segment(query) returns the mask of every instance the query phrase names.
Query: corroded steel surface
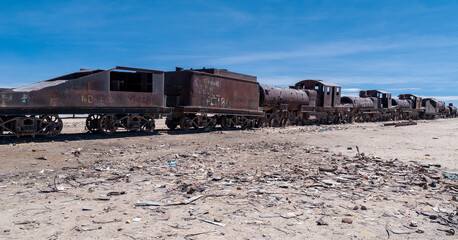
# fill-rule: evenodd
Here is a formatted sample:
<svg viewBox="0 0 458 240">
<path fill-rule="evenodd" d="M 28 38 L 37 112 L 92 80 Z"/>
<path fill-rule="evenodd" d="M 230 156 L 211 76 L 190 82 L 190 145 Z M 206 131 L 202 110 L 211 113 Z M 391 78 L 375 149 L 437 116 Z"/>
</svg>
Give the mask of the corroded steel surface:
<svg viewBox="0 0 458 240">
<path fill-rule="evenodd" d="M 278 107 L 283 104 L 287 105 L 287 109 L 291 111 L 296 111 L 301 109 L 301 105 L 309 105 L 309 97 L 305 91 L 293 89 L 274 87 L 266 85 L 261 85 L 261 98 L 262 100 L 259 106 L 263 107 L 263 110 L 270 110 Z"/>
<path fill-rule="evenodd" d="M 429 113 L 440 113 L 444 111 L 445 111 L 445 103 L 437 100 L 438 99 L 432 98 L 424 98 L 422 101 L 422 107 L 426 108 L 426 112 Z"/>
<path fill-rule="evenodd" d="M 411 103 L 407 100 L 400 99 L 394 98 L 392 98 L 392 106 L 397 108 L 400 109 L 407 109 L 411 108 Z"/>
<path fill-rule="evenodd" d="M 262 111 L 259 110 L 259 84 L 255 81 L 256 77 L 219 70 L 204 69 L 202 70 L 185 70 L 169 72 L 165 72 L 165 93 L 167 96 L 167 107 L 182 107 L 185 112 L 190 112 L 236 114 L 247 114 L 262 115 Z M 223 75 L 216 75 L 223 72 Z M 213 72 L 217 74 L 207 73 Z"/>
<path fill-rule="evenodd" d="M 375 105 L 371 98 L 345 96 L 341 98 L 341 102 L 344 106 L 345 105 L 349 104 L 354 110 L 365 109 L 371 109 L 375 108 Z"/>
</svg>

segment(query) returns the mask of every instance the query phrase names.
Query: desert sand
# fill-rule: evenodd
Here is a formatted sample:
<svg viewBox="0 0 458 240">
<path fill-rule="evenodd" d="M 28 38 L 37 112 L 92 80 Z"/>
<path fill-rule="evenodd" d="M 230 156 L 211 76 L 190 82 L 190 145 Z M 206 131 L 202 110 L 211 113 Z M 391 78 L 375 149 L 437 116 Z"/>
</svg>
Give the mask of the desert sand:
<svg viewBox="0 0 458 240">
<path fill-rule="evenodd" d="M 84 119 L 67 119 L 64 134 L 53 139 L 40 138 L 0 139 L 0 238 L 5 239 L 283 239 L 456 239 L 458 196 L 458 164 L 458 119 L 440 119 L 432 121 L 418 121 L 416 126 L 384 127 L 382 123 L 369 123 L 221 131 L 167 131 L 162 120 L 158 122 L 158 130 L 153 133 L 117 133 L 109 136 L 84 133 Z"/>
</svg>

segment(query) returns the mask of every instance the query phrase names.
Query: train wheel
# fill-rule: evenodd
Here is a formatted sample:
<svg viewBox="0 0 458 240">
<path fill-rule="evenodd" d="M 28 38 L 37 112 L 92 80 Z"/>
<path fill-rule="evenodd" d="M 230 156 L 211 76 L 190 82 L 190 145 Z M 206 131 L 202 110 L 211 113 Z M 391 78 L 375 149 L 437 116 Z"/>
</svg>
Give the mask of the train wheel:
<svg viewBox="0 0 458 240">
<path fill-rule="evenodd" d="M 337 113 L 336 114 L 334 117 L 334 119 L 333 123 L 335 124 L 339 124 L 343 122 L 343 116 L 341 114 Z"/>
<path fill-rule="evenodd" d="M 243 123 L 242 123 L 241 127 L 244 129 L 252 128 L 254 125 L 253 119 L 244 119 Z"/>
<path fill-rule="evenodd" d="M 60 134 L 63 128 L 63 123 L 61 119 L 58 115 L 47 115 L 41 118 L 41 125 L 40 129 L 42 129 L 46 137 L 52 137 L 56 136 Z"/>
<path fill-rule="evenodd" d="M 91 114 L 87 117 L 86 122 L 86 129 L 91 133 L 100 133 L 98 124 L 101 117 L 102 116 L 98 115 Z"/>
<path fill-rule="evenodd" d="M 271 118 L 269 122 L 269 126 L 272 127 L 279 127 L 280 123 L 280 120 L 276 117 L 272 118 Z"/>
<path fill-rule="evenodd" d="M 135 115 L 129 115 L 124 118 L 127 120 L 127 124 L 126 125 L 124 125 L 128 127 L 126 129 L 133 132 L 142 131 L 143 131 L 143 127 L 145 123 L 145 122 L 149 121 L 146 118 L 146 114 L 145 116 Z M 120 118 L 118 122 L 119 122 L 122 128 L 123 123 Z"/>
<path fill-rule="evenodd" d="M 349 124 L 350 123 L 354 123 L 355 121 L 355 117 L 352 115 L 350 115 L 348 119 Z"/>
<path fill-rule="evenodd" d="M 171 130 L 175 130 L 178 125 L 179 124 L 174 121 L 169 119 L 166 119 L 165 123 L 167 127 Z"/>
<path fill-rule="evenodd" d="M 221 128 L 224 130 L 226 130 L 230 128 L 231 126 L 231 122 L 230 118 L 229 118 L 225 116 L 223 116 L 221 120 Z"/>
<path fill-rule="evenodd" d="M 230 128 L 237 128 L 237 125 L 240 125 L 240 119 L 238 117 L 234 116 L 234 117 L 229 118 L 230 126 Z"/>
<path fill-rule="evenodd" d="M 264 117 L 262 118 L 257 119 L 256 126 L 258 128 L 264 128 L 269 126 L 269 121 L 265 118 Z"/>
<path fill-rule="evenodd" d="M 209 121 L 206 127 L 206 129 L 211 130 L 212 130 L 216 127 L 217 123 L 217 119 L 214 117 L 210 118 L 207 120 Z"/>
<path fill-rule="evenodd" d="M 119 126 L 118 121 L 115 115 L 111 114 L 107 114 L 109 115 L 104 115 L 100 118 L 99 123 L 99 131 L 104 134 L 111 134 L 116 132 Z"/>
<path fill-rule="evenodd" d="M 282 127 L 286 127 L 291 125 L 291 121 L 287 118 L 283 118 L 282 120 L 281 118 L 280 124 Z"/>
<path fill-rule="evenodd" d="M 142 121 L 142 125 L 140 129 L 143 132 L 152 132 L 155 128 L 155 121 L 153 116 L 151 115 L 144 115 Z"/>
<path fill-rule="evenodd" d="M 192 122 L 192 120 L 190 118 L 186 117 L 182 117 L 180 121 L 180 126 L 181 130 L 186 131 L 190 129 Z"/>
<path fill-rule="evenodd" d="M 361 123 L 362 119 L 360 115 L 359 114 L 354 117 L 354 121 L 359 123 L 360 121 Z"/>
</svg>

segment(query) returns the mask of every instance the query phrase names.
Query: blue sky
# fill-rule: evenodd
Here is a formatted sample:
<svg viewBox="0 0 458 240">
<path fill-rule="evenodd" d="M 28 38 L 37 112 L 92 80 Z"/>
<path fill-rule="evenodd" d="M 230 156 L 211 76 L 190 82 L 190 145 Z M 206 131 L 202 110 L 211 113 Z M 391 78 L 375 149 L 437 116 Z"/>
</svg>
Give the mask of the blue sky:
<svg viewBox="0 0 458 240">
<path fill-rule="evenodd" d="M 110 68 L 117 65 L 140 67 L 164 70 L 173 70 L 175 66 L 188 68 L 211 67 L 222 68 L 258 76 L 259 82 L 274 85 L 291 85 L 303 79 L 320 79 L 340 84 L 347 94 L 356 94 L 359 89 L 380 89 L 389 91 L 396 95 L 400 93 L 413 93 L 425 96 L 435 96 L 442 100 L 458 102 L 458 10 L 458 1 L 281 1 L 211 1 L 40 1 L 6 1 L 0 1 L 0 87 L 14 87 L 47 79 L 83 68 Z"/>
</svg>

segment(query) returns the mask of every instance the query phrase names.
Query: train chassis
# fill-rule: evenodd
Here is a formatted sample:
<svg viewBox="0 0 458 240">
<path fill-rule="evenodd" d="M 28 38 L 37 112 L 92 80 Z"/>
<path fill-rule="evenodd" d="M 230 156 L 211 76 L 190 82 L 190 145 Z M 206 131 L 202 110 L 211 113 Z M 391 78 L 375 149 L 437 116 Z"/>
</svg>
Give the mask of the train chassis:
<svg viewBox="0 0 458 240">
<path fill-rule="evenodd" d="M 275 127 L 283 127 L 291 125 L 296 125 L 300 126 L 310 124 L 333 124 L 348 123 L 352 123 L 353 121 L 352 115 L 348 112 L 344 111 L 313 111 L 309 110 L 303 111 L 288 111 L 284 110 L 282 111 L 274 111 L 266 113 L 265 121 L 268 122 L 266 126 Z"/>
<path fill-rule="evenodd" d="M 238 127 L 245 128 L 282 127 L 290 125 L 321 124 L 334 124 L 360 122 L 393 121 L 411 119 L 415 120 L 420 119 L 434 119 L 435 115 L 431 117 L 418 111 L 389 110 L 375 111 L 362 110 L 357 112 L 339 111 L 284 111 L 278 111 L 266 112 L 264 116 L 225 115 L 196 113 L 182 113 L 175 115 L 170 115 L 166 120 L 166 124 L 169 129 L 173 130 L 180 126 L 180 130 L 200 129 L 213 130 L 218 124 L 223 130 L 230 129 L 234 129 Z M 55 114 L 48 115 L 29 115 L 7 116 L 0 116 L 0 136 L 14 136 L 18 137 L 27 136 L 40 136 L 53 137 L 59 135 L 63 128 L 63 123 L 61 118 Z M 131 132 L 152 132 L 155 128 L 155 120 L 161 116 L 157 114 L 90 114 L 86 119 L 86 128 L 89 133 L 96 133 L 111 134 L 122 128 Z"/>
<path fill-rule="evenodd" d="M 33 137 L 38 136 L 54 137 L 60 134 L 63 128 L 63 123 L 59 115 L 53 114 L 49 115 L 4 116 L 0 117 L 0 136 L 14 136 L 18 137 L 29 136 Z M 149 114 L 104 114 L 100 115 L 92 114 L 86 118 L 86 129 L 91 133 L 99 133 L 110 134 L 116 132 L 120 127 L 132 132 L 152 132 L 155 128 L 155 121 L 154 119 L 159 117 L 157 116 Z"/>
<path fill-rule="evenodd" d="M 235 127 L 247 128 L 258 127 L 260 123 L 259 122 L 261 118 L 256 116 L 218 115 L 188 113 L 187 113 L 174 116 L 167 117 L 166 122 L 167 127 L 172 130 L 176 129 L 179 126 L 181 130 L 198 129 L 203 129 L 210 130 L 214 129 L 219 124 L 223 130 L 237 128 Z"/>
<path fill-rule="evenodd" d="M 111 134 L 116 132 L 120 128 L 124 129 L 131 132 L 152 132 L 155 128 L 155 118 L 159 117 L 151 114 L 105 114 L 101 115 L 95 114 L 90 114 L 86 119 L 86 128 L 88 132 L 92 133 L 96 133 Z"/>
<path fill-rule="evenodd" d="M 61 118 L 57 115 L 44 115 L 40 116 L 32 115 L 27 116 L 4 116 L 0 117 L 0 136 L 14 136 L 18 137 L 27 136 L 33 136 L 31 137 L 39 136 L 54 137 L 61 133 L 63 127 L 63 123 Z"/>
<path fill-rule="evenodd" d="M 416 120 L 420 119 L 420 112 L 410 111 L 406 111 L 393 109 L 391 110 L 382 110 L 374 111 L 362 110 L 358 112 L 352 114 L 354 117 L 354 121 L 357 122 L 370 122 L 387 121 L 409 120 L 408 119 Z"/>
</svg>

